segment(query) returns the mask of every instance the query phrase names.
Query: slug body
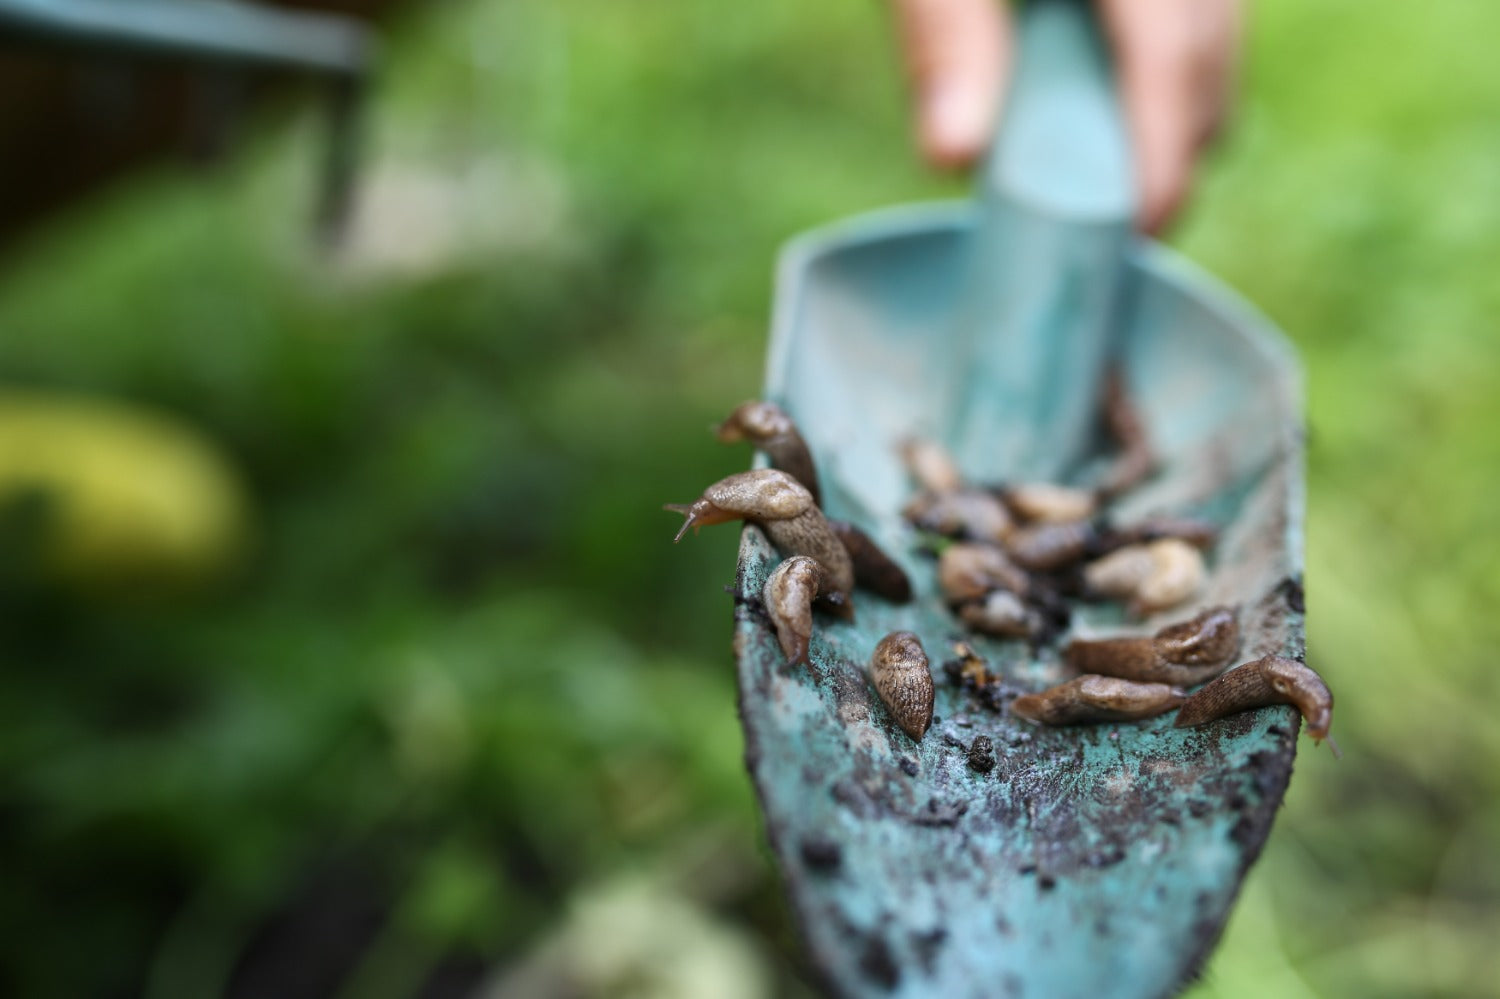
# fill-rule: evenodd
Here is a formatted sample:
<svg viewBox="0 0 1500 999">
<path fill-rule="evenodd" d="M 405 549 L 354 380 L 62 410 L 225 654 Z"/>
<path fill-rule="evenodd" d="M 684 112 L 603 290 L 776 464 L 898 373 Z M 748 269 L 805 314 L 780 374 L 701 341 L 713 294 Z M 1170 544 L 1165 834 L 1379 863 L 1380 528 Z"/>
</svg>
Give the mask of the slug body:
<svg viewBox="0 0 1500 999">
<path fill-rule="evenodd" d="M 1187 694 L 1181 688 L 1159 683 L 1142 683 L 1108 676 L 1084 675 L 1034 694 L 1023 695 L 1011 702 L 1010 709 L 1013 714 L 1031 721 L 1053 726 L 1144 719 L 1160 715 L 1184 703 Z"/>
<path fill-rule="evenodd" d="M 1001 543 L 1013 531 L 1014 523 L 1003 502 L 995 495 L 985 490 L 965 488 L 956 491 L 921 493 L 903 508 L 903 515 L 918 528 L 947 536 L 991 543 Z"/>
<path fill-rule="evenodd" d="M 1186 541 L 1176 538 L 1166 538 L 1141 545 L 1127 545 L 1089 564 L 1084 571 L 1085 586 L 1094 595 L 1128 601 L 1131 614 L 1142 616 L 1180 604 L 1197 594 L 1206 580 L 1206 567 L 1201 552 Z"/>
<path fill-rule="evenodd" d="M 838 539 L 812 499 L 811 493 L 788 473 L 775 469 L 755 469 L 731 475 L 709 486 L 693 504 L 666 504 L 665 509 L 684 514 L 686 520 L 674 540 L 680 540 L 688 529 L 742 519 L 759 525 L 782 556 L 807 555 L 818 561 L 823 572 L 819 597 L 848 614 L 851 608 L 850 597 L 854 582 L 852 563 L 845 545 Z"/>
<path fill-rule="evenodd" d="M 909 473 L 923 490 L 938 494 L 956 492 L 964 486 L 962 476 L 954 459 L 942 446 L 931 440 L 913 437 L 903 440 L 898 447 L 899 453 Z"/>
<path fill-rule="evenodd" d="M 1103 412 L 1107 431 L 1121 451 L 1106 472 L 1098 488 L 1101 499 L 1111 499 L 1133 488 L 1152 474 L 1158 463 L 1143 421 L 1128 392 L 1123 373 L 1116 364 L 1107 372 L 1104 382 Z"/>
<path fill-rule="evenodd" d="M 1192 686 L 1221 673 L 1238 652 L 1240 637 L 1236 614 L 1230 608 L 1216 607 L 1205 611 L 1191 619 L 1164 627 L 1150 637 L 1128 637 L 1094 640 L 1073 640 L 1063 652 L 1069 665 L 1085 674 L 1099 674 L 1141 682 L 1163 683 Z"/>
<path fill-rule="evenodd" d="M 1192 727 L 1253 708 L 1284 704 L 1295 706 L 1305 720 L 1308 734 L 1317 742 L 1329 737 L 1333 699 L 1331 692 L 1321 677 L 1303 662 L 1285 657 L 1268 656 L 1244 664 L 1224 674 L 1206 685 L 1183 704 L 1174 724 L 1178 727 Z"/>
<path fill-rule="evenodd" d="M 809 448 L 791 418 L 778 406 L 771 402 L 751 400 L 740 404 L 716 429 L 717 440 L 727 443 L 746 441 L 769 456 L 774 467 L 789 474 L 808 489 L 815 504 L 820 504 L 820 490 L 816 467 Z"/>
<path fill-rule="evenodd" d="M 1025 569 L 1041 572 L 1049 572 L 1061 569 L 1084 558 L 1089 552 L 1097 537 L 1097 531 L 1089 520 L 1057 523 L 1042 522 L 1015 529 L 1005 539 L 1006 550 L 1013 560 Z"/>
<path fill-rule="evenodd" d="M 1194 518 L 1163 515 L 1153 515 L 1125 526 L 1117 527 L 1107 533 L 1107 543 L 1112 549 L 1129 544 L 1143 544 L 1169 538 L 1177 538 L 1201 550 L 1210 549 L 1215 543 L 1219 533 L 1217 525 L 1209 521 Z"/>
<path fill-rule="evenodd" d="M 945 598 L 953 604 L 981 598 L 993 590 L 1001 589 L 1024 596 L 1029 588 L 1029 579 L 1024 571 L 1014 564 L 1000 548 L 988 544 L 962 542 L 947 546 L 939 557 L 937 574 L 939 586 Z"/>
<path fill-rule="evenodd" d="M 892 559 L 861 529 L 849 522 L 830 520 L 828 526 L 843 544 L 850 558 L 855 584 L 895 603 L 908 603 L 912 597 L 911 583 L 905 571 Z"/>
<path fill-rule="evenodd" d="M 959 617 L 963 623 L 974 630 L 1003 637 L 1031 638 L 1041 634 L 1043 623 L 1039 615 L 1025 604 L 1015 593 L 1002 589 L 997 589 L 978 600 L 963 604 L 959 609 Z"/>
<path fill-rule="evenodd" d="M 935 690 L 928 664 L 928 658 L 917 636 L 910 631 L 898 631 L 887 635 L 877 645 L 870 664 L 870 678 L 877 692 L 896 722 L 912 739 L 920 741 L 931 723 L 935 694 Z"/>
<path fill-rule="evenodd" d="M 787 559 L 770 574 L 763 589 L 763 600 L 776 630 L 778 641 L 790 664 L 808 664 L 809 645 L 813 629 L 812 606 L 821 586 L 822 571 L 818 563 L 810 557 L 798 555 Z"/>
<path fill-rule="evenodd" d="M 1097 497 L 1092 491 L 1045 483 L 1030 483 L 1011 487 L 1002 491 L 1001 496 L 1013 514 L 1022 521 L 1048 523 L 1065 523 L 1085 520 L 1093 515 L 1097 507 Z"/>
</svg>

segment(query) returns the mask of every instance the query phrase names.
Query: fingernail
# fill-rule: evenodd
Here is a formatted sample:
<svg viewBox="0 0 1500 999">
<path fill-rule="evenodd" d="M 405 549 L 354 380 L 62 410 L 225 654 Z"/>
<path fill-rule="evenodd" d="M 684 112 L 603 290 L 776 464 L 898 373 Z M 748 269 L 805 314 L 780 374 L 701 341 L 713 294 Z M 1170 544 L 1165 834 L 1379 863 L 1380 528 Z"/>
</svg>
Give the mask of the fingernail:
<svg viewBox="0 0 1500 999">
<path fill-rule="evenodd" d="M 958 163 L 972 159 L 983 146 L 989 122 L 986 102 L 970 89 L 950 84 L 935 86 L 929 92 L 923 102 L 924 145 L 929 155 L 941 162 Z"/>
</svg>

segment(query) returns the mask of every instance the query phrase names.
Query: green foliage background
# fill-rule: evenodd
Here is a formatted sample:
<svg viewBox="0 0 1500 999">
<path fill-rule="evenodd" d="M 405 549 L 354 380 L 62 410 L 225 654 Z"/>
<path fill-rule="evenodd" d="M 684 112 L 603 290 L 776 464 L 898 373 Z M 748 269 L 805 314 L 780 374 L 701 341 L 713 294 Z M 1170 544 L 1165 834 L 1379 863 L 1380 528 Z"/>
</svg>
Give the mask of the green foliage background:
<svg viewBox="0 0 1500 999">
<path fill-rule="evenodd" d="M 120 185 L 26 245 L 0 276 L 0 368 L 5 384 L 84 392 L 148 403 L 209 435 L 245 482 L 256 542 L 226 581 L 189 596 L 78 595 L 14 571 L 0 579 L 5 669 L 0 672 L 0 842 L 10 860 L 0 910 L 5 992 L 26 996 L 243 994 L 271 923 L 355 884 L 373 915 L 355 946 L 329 945 L 327 995 L 434 995 L 455 967 L 540 967 L 593 892 L 635 877 L 751 957 L 755 981 L 780 995 L 806 988 L 742 766 L 728 640 L 734 531 L 710 532 L 674 548 L 662 500 L 684 500 L 747 458 L 713 443 L 706 426 L 758 387 L 775 247 L 798 229 L 889 202 L 962 193 L 915 162 L 886 18 L 871 3 L 471 0 L 420 9 L 394 26 L 375 113 L 367 227 L 344 260 L 321 258 L 304 233 L 316 131 L 298 116 L 270 115 L 249 156 L 213 176 L 163 169 Z M 1500 461 L 1496 261 L 1500 259 L 1500 74 L 1492 54 L 1500 10 L 1487 4 L 1261 0 L 1252 7 L 1240 113 L 1172 242 L 1245 293 L 1293 336 L 1307 362 L 1311 429 L 1307 582 L 1311 657 L 1338 693 L 1339 764 L 1305 744 L 1284 812 L 1198 996 L 1500 996 L 1500 742 L 1494 650 L 1500 647 L 1500 529 L 1489 493 Z M 399 212 L 379 200 L 391 176 L 449 191 Z M 602 977 L 604 994 L 667 994 L 666 986 Z"/>
</svg>

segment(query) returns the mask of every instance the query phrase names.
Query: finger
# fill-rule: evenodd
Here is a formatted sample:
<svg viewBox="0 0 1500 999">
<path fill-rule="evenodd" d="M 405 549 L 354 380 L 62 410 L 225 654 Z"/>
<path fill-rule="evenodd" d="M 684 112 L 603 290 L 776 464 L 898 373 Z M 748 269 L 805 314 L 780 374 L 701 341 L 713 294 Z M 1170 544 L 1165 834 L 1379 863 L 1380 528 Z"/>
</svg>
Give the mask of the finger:
<svg viewBox="0 0 1500 999">
<path fill-rule="evenodd" d="M 1138 177 L 1141 227 L 1148 232 L 1159 232 L 1177 211 L 1188 192 L 1198 152 L 1223 113 L 1233 64 L 1237 5 L 1231 0 L 1100 0 L 1107 30 L 1113 43 L 1124 109 L 1132 134 Z"/>
<path fill-rule="evenodd" d="M 935 165 L 953 167 L 965 165 L 977 158 L 987 145 L 999 105 L 1000 91 L 1010 60 L 1009 22 L 997 0 L 895 0 L 898 28 L 915 97 L 917 139 L 922 152 Z"/>
</svg>

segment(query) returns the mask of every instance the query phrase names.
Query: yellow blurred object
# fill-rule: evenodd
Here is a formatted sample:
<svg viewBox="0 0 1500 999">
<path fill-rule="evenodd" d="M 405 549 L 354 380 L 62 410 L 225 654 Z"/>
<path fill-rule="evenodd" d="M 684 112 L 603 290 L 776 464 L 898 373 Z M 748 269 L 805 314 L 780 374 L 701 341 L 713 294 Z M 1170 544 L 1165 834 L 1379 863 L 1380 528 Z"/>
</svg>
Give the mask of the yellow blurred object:
<svg viewBox="0 0 1500 999">
<path fill-rule="evenodd" d="M 39 501 L 39 569 L 56 579 L 90 588 L 132 585 L 192 586 L 217 576 L 236 562 L 248 534 L 248 503 L 236 471 L 210 439 L 172 416 L 132 404 L 78 395 L 25 390 L 0 390 L 0 511 L 12 512 L 34 495 Z"/>
</svg>

